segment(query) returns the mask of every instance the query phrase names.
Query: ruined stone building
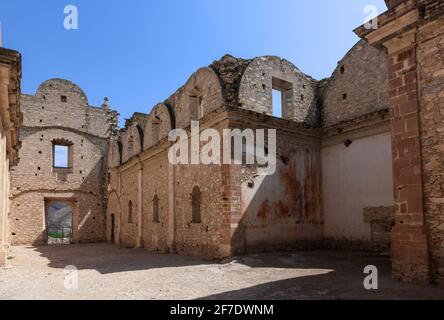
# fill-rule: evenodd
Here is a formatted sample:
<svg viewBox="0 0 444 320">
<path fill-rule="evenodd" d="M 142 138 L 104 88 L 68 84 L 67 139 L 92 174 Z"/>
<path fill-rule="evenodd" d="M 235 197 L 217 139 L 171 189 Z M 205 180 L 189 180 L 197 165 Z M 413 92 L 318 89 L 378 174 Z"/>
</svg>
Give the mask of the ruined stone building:
<svg viewBox="0 0 444 320">
<path fill-rule="evenodd" d="M 111 173 L 107 211 L 107 239 L 121 245 L 216 258 L 222 258 L 241 253 L 290 248 L 332 248 L 382 250 L 392 247 L 394 276 L 401 280 L 417 282 L 444 282 L 443 226 L 442 109 L 444 20 L 442 0 L 409 1 L 387 1 L 389 11 L 380 16 L 378 30 L 369 30 L 362 26 L 355 31 L 362 39 L 338 64 L 337 68 L 329 79 L 315 81 L 284 59 L 269 56 L 246 60 L 227 56 L 192 75 L 186 84 L 165 101 L 154 107 L 150 114 L 136 114 L 128 121 L 119 138 L 110 145 L 109 165 Z M 225 128 L 273 128 L 278 130 L 277 149 L 278 166 L 275 174 L 265 177 L 256 174 L 258 168 L 239 165 L 170 165 L 167 156 L 169 146 L 167 134 L 173 128 L 189 128 L 192 120 L 200 120 L 200 129 L 213 128 L 220 132 Z M 282 92 L 282 117 L 272 117 L 272 89 Z"/>
<path fill-rule="evenodd" d="M 379 28 L 375 30 L 360 27 L 354 31 L 362 38 L 339 62 L 331 77 L 318 81 L 305 74 L 287 60 L 273 56 L 242 59 L 227 55 L 194 73 L 185 84 L 164 101 L 153 107 L 150 113 L 135 113 L 122 130 L 116 130 L 117 114 L 110 110 L 106 100 L 102 108 L 90 107 L 83 91 L 69 81 L 56 79 L 44 82 L 33 96 L 22 95 L 20 100 L 24 124 L 20 131 L 22 146 L 19 164 L 12 170 L 8 237 L 13 244 L 46 244 L 53 235 L 51 214 L 63 212 L 63 225 L 70 230 L 67 236 L 70 242 L 108 241 L 126 247 L 220 259 L 239 254 L 274 250 L 325 248 L 385 252 L 391 247 L 394 277 L 407 281 L 444 283 L 444 202 L 443 155 L 444 25 L 444 2 L 437 0 L 386 0 L 389 10 L 378 18 Z M 191 132 L 191 121 L 199 121 L 200 131 L 211 128 L 222 135 L 224 129 L 277 129 L 276 172 L 262 176 L 260 165 L 220 164 L 172 164 L 167 157 L 173 143 L 167 138 L 171 130 L 180 128 Z M 64 165 L 59 165 L 58 150 L 64 151 Z M 283 112 L 276 114 L 273 107 L 278 102 Z"/>
<path fill-rule="evenodd" d="M 10 203 L 9 198 L 10 174 L 9 176 L 10 167 L 16 164 L 18 160 L 18 152 L 20 145 L 18 131 L 21 121 L 21 117 L 19 100 L 20 96 L 21 66 L 21 57 L 18 52 L 2 48 L 0 44 L 0 266 L 5 265 L 10 242 L 9 238 L 8 217 Z"/>
<path fill-rule="evenodd" d="M 385 54 L 361 41 L 341 61 L 331 78 L 319 82 L 304 74 L 287 60 L 272 56 L 259 57 L 251 60 L 240 59 L 227 55 L 210 66 L 196 71 L 185 84 L 164 102 L 156 105 L 148 115 L 138 113 L 126 123 L 119 140 L 111 143 L 109 161 L 111 175 L 107 211 L 107 235 L 109 240 L 127 247 L 142 247 L 163 252 L 176 251 L 180 253 L 220 259 L 238 254 L 279 249 L 333 247 L 381 250 L 388 249 L 393 206 L 390 127 L 388 104 L 388 81 Z M 175 128 L 189 128 L 192 120 L 200 120 L 200 129 L 213 128 L 222 133 L 222 129 L 277 129 L 277 169 L 273 175 L 257 175 L 258 168 L 250 165 L 171 165 L 168 159 L 169 142 L 168 133 Z M 272 89 L 282 92 L 282 117 L 273 116 Z"/>
<path fill-rule="evenodd" d="M 111 111 L 107 103 L 100 108 L 90 106 L 84 92 L 76 85 L 66 80 L 52 79 L 41 84 L 35 95 L 22 94 L 20 102 L 24 120 L 20 129 L 20 140 L 22 144 L 19 164 L 11 170 L 11 205 L 9 218 L 11 243 L 15 245 L 39 245 L 48 243 L 48 233 L 64 231 L 69 240 L 75 243 L 105 241 L 104 227 L 105 223 L 106 187 L 107 157 L 108 141 L 116 126 L 117 114 Z M 65 208 L 67 216 L 65 220 L 70 220 L 63 230 L 51 230 L 51 206 L 58 210 Z"/>
</svg>

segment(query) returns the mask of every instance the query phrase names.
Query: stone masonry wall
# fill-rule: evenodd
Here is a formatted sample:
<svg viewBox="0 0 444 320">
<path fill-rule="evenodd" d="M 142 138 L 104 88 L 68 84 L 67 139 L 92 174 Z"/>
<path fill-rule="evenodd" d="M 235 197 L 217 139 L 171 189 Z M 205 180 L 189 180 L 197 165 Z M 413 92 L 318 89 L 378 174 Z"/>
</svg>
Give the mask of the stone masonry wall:
<svg viewBox="0 0 444 320">
<path fill-rule="evenodd" d="M 259 57 L 250 62 L 243 75 L 241 81 L 239 88 L 239 102 L 242 108 L 270 115 L 273 115 L 272 89 L 276 89 L 282 91 L 282 118 L 318 127 L 319 123 L 316 89 L 316 81 L 304 74 L 292 64 L 286 60 L 273 56 L 266 56 L 264 57 Z"/>
<path fill-rule="evenodd" d="M 138 185 L 137 168 L 133 168 L 122 173 L 121 177 L 122 189 L 121 197 L 122 201 L 121 208 L 122 206 L 121 221 L 121 245 L 129 248 L 136 247 L 137 243 L 137 226 L 138 228 L 137 214 L 139 205 L 138 200 Z M 129 215 L 131 210 L 131 220 Z M 131 208 L 129 202 L 131 201 Z"/>
<path fill-rule="evenodd" d="M 143 202 L 142 235 L 143 247 L 152 251 L 167 252 L 170 250 L 168 240 L 169 240 L 168 229 L 170 219 L 169 214 L 169 193 L 174 191 L 169 190 L 168 179 L 168 167 L 169 163 L 164 152 L 142 162 L 143 164 L 143 180 L 142 184 L 143 192 L 142 204 Z M 154 221 L 154 198 L 156 194 L 158 198 L 159 222 Z"/>
<path fill-rule="evenodd" d="M 418 44 L 417 55 L 419 67 L 420 97 L 421 155 L 424 172 L 423 173 L 424 202 L 425 216 L 429 237 L 429 247 L 431 258 L 431 277 L 434 282 L 444 283 L 444 161 L 444 43 L 444 17 L 441 18 L 419 29 L 417 37 Z"/>
<path fill-rule="evenodd" d="M 6 264 L 10 245 L 9 227 L 8 218 L 10 207 L 9 188 L 10 190 L 10 167 L 18 162 L 18 153 L 20 146 L 18 131 L 22 121 L 22 116 L 20 110 L 20 103 L 19 99 L 20 93 L 21 71 L 21 57 L 18 52 L 0 47 L 0 267 Z"/>
<path fill-rule="evenodd" d="M 176 251 L 183 254 L 219 259 L 247 252 L 298 247 L 316 246 L 322 244 L 323 216 L 321 203 L 320 162 L 321 128 L 318 105 L 319 85 L 315 80 L 305 75 L 286 60 L 271 56 L 261 57 L 250 60 L 239 59 L 227 55 L 207 68 L 200 69 L 179 89 L 164 102 L 156 105 L 149 114 L 135 114 L 121 131 L 119 142 L 113 140 L 109 154 L 111 182 L 108 189 L 107 239 L 127 247 L 143 247 L 149 250 L 164 252 Z M 201 128 L 216 128 L 220 133 L 223 129 L 248 128 L 278 129 L 278 168 L 274 174 L 264 177 L 255 176 L 255 167 L 232 165 L 171 165 L 168 160 L 168 149 L 171 145 L 167 140 L 167 135 L 173 127 L 189 130 L 190 120 L 200 120 Z M 358 61 L 349 64 L 358 68 L 373 58 L 380 62 L 380 57 L 372 57 L 375 52 L 361 44 L 362 48 L 350 54 Z M 192 222 L 191 194 L 194 187 L 200 188 L 202 222 Z M 283 90 L 283 120 L 272 116 L 272 88 Z M 375 89 L 367 101 L 380 101 L 385 93 L 379 86 L 385 77 L 378 68 Z M 374 105 L 370 103 L 348 115 L 353 118 L 380 108 L 385 109 L 387 105 Z M 159 222 L 154 219 L 154 196 L 159 200 Z M 333 87 L 336 83 L 324 81 L 321 88 Z M 114 214 L 114 230 L 111 230 L 110 216 Z M 331 108 L 331 116 L 343 110 Z M 131 206 L 133 219 L 128 219 Z M 338 87 L 347 85 L 339 80 Z M 143 149 L 139 146 L 143 139 Z"/>
<path fill-rule="evenodd" d="M 69 203 L 73 209 L 73 242 L 96 242 L 105 240 L 105 222 L 104 209 L 106 205 L 105 193 L 108 145 L 108 139 L 116 124 L 117 115 L 109 110 L 89 106 L 86 96 L 81 89 L 69 81 L 56 79 L 44 82 L 39 88 L 35 96 L 23 95 L 21 102 L 23 108 L 24 122 L 20 132 L 23 147 L 20 163 L 12 169 L 11 193 L 12 201 L 10 220 L 11 244 L 44 244 L 46 236 L 46 201 L 59 201 Z M 71 144 L 72 167 L 65 169 L 53 169 L 53 142 L 56 140 Z"/>
<path fill-rule="evenodd" d="M 331 78 L 327 80 L 322 95 L 322 119 L 324 127 L 328 127 L 341 122 L 354 119 L 360 116 L 384 109 L 388 108 L 388 88 L 387 61 L 386 55 L 382 52 L 371 46 L 364 41 L 359 41 L 346 55 L 339 63 Z"/>
</svg>

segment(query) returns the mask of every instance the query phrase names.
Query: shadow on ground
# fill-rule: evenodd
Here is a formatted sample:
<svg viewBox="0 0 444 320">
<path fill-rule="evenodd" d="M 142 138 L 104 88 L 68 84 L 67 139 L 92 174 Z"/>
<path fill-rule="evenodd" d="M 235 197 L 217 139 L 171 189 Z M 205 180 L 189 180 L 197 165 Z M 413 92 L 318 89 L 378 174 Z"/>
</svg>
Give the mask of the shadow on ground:
<svg viewBox="0 0 444 320">
<path fill-rule="evenodd" d="M 70 265 L 74 266 L 79 270 L 95 270 L 102 274 L 163 268 L 170 268 L 186 266 L 192 266 L 211 263 L 200 260 L 192 257 L 178 256 L 174 259 L 171 259 L 171 255 L 149 252 L 143 249 L 127 249 L 105 244 L 81 244 L 77 245 L 58 245 L 29 247 L 27 248 L 37 252 L 49 261 L 48 266 L 52 268 L 59 268 L 63 269 Z"/>
<path fill-rule="evenodd" d="M 207 300 L 241 300 L 258 299 L 262 300 L 287 299 L 329 299 L 333 300 L 342 299 L 444 299 L 444 288 L 433 286 L 419 286 L 397 282 L 391 278 L 389 258 L 381 255 L 356 252 L 330 251 L 310 251 L 247 255 L 239 257 L 224 263 L 218 263 L 190 257 L 168 254 L 160 254 L 152 253 L 142 249 L 120 249 L 110 245 L 103 244 L 97 245 L 49 246 L 26 248 L 38 252 L 41 257 L 47 258 L 49 268 L 64 268 L 68 265 L 73 265 L 79 270 L 95 270 L 102 274 L 109 274 L 129 271 L 196 266 L 205 270 L 212 269 L 217 269 L 221 272 L 243 274 L 254 277 L 255 272 L 268 273 L 274 276 L 282 274 L 291 269 L 291 278 L 284 280 L 265 282 L 261 284 L 207 296 L 200 298 Z M 378 269 L 378 283 L 379 289 L 370 291 L 365 289 L 363 283 L 366 276 L 363 271 L 367 265 L 375 265 Z"/>
</svg>

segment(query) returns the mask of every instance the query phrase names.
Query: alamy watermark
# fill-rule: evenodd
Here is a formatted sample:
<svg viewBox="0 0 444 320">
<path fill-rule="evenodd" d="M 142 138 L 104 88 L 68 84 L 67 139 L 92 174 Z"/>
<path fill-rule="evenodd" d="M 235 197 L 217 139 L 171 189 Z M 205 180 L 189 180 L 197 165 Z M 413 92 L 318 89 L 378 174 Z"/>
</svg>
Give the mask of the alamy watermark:
<svg viewBox="0 0 444 320">
<path fill-rule="evenodd" d="M 173 143 L 169 151 L 168 156 L 170 163 L 174 165 L 183 164 L 194 164 L 213 165 L 230 164 L 240 165 L 244 164 L 249 165 L 257 165 L 258 171 L 258 175 L 271 175 L 275 173 L 276 169 L 276 129 L 259 129 L 255 130 L 251 129 L 246 129 L 242 131 L 239 129 L 224 129 L 221 136 L 220 132 L 214 129 L 206 129 L 201 132 L 198 121 L 191 121 L 191 133 L 189 137 L 187 130 L 179 129 L 172 130 L 169 134 L 169 141 Z"/>
<path fill-rule="evenodd" d="M 377 267 L 372 265 L 367 265 L 364 270 L 364 274 L 365 274 L 369 275 L 365 277 L 363 285 L 366 290 L 377 290 L 379 289 L 378 282 L 378 269 Z"/>
<path fill-rule="evenodd" d="M 65 290 L 78 290 L 79 287 L 78 282 L 78 271 L 76 267 L 71 265 L 64 267 L 64 286 Z"/>
<path fill-rule="evenodd" d="M 79 26 L 78 25 L 78 8 L 74 5 L 68 5 L 64 7 L 64 12 L 65 16 L 63 24 L 65 29 L 68 30 L 78 30 Z"/>
</svg>

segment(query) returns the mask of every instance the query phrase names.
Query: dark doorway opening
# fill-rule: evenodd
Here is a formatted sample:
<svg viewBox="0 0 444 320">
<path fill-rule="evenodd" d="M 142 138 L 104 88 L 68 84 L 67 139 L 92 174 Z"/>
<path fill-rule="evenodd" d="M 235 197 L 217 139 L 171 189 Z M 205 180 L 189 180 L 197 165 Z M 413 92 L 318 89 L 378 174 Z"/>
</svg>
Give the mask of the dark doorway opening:
<svg viewBox="0 0 444 320">
<path fill-rule="evenodd" d="M 115 215 L 113 214 L 111 214 L 111 242 L 114 243 L 115 241 Z"/>
</svg>

